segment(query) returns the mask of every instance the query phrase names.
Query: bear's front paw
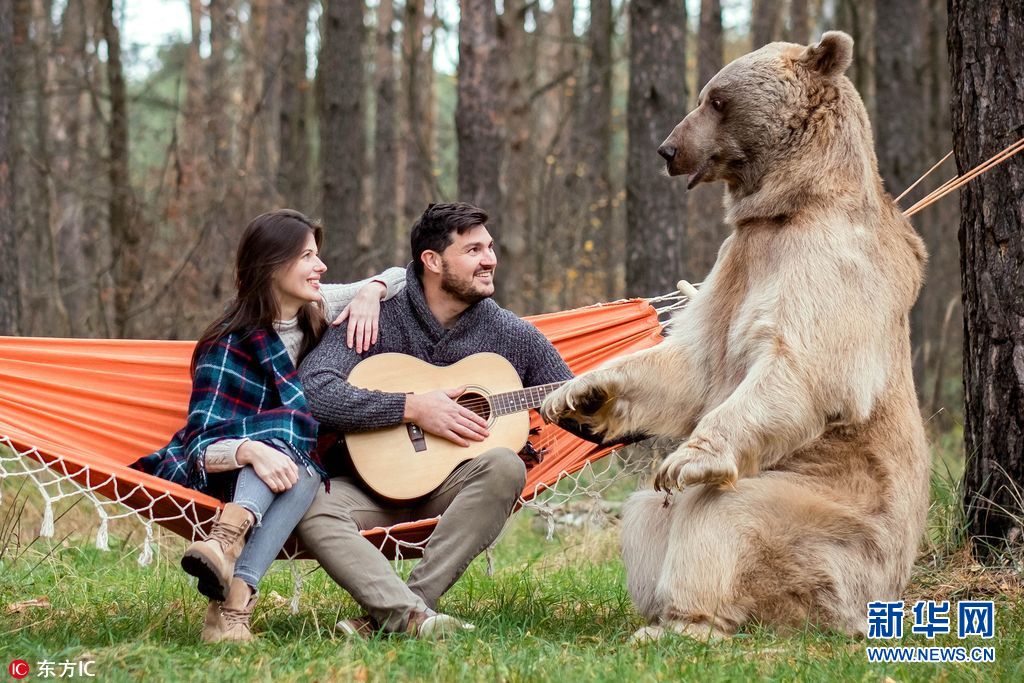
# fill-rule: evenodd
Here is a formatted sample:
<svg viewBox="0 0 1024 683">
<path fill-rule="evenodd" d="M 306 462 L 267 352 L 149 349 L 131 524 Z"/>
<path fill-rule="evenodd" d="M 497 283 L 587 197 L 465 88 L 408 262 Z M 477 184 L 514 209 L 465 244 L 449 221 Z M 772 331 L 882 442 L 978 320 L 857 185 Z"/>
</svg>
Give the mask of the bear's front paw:
<svg viewBox="0 0 1024 683">
<path fill-rule="evenodd" d="M 594 424 L 593 418 L 615 394 L 614 388 L 608 382 L 602 381 L 591 372 L 576 378 L 568 382 L 548 396 L 540 408 L 541 415 L 549 422 L 556 422 L 563 419 L 573 419 L 581 423 Z"/>
<path fill-rule="evenodd" d="M 707 448 L 707 444 L 703 442 L 698 445 L 691 440 L 666 457 L 656 474 L 655 489 L 664 491 L 702 484 L 718 486 L 734 484 L 738 477 L 738 469 L 734 456 L 726 450 L 715 452 Z"/>
</svg>

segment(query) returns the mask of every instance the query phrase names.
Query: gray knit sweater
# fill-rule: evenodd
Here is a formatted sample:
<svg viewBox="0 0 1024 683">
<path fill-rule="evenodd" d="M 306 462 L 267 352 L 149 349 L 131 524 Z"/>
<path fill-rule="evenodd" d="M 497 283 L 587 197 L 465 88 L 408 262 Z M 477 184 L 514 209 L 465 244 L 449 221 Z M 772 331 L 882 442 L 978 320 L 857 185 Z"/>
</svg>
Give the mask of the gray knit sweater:
<svg viewBox="0 0 1024 683">
<path fill-rule="evenodd" d="M 499 306 L 491 299 L 485 299 L 467 309 L 451 329 L 444 329 L 428 308 L 420 282 L 411 265 L 407 268 L 405 289 L 393 298 L 382 303 L 378 343 L 360 355 L 347 347 L 344 328 L 330 328 L 314 350 L 305 359 L 300 368 L 300 377 L 312 414 L 324 427 L 341 432 L 363 431 L 397 425 L 403 421 L 406 394 L 372 391 L 353 387 L 346 380 L 353 367 L 364 358 L 381 353 L 394 352 L 407 354 L 438 366 L 448 366 L 476 352 L 493 352 L 505 357 L 516 369 L 525 387 L 568 380 L 572 374 L 565 362 L 547 339 L 532 325 Z"/>
</svg>

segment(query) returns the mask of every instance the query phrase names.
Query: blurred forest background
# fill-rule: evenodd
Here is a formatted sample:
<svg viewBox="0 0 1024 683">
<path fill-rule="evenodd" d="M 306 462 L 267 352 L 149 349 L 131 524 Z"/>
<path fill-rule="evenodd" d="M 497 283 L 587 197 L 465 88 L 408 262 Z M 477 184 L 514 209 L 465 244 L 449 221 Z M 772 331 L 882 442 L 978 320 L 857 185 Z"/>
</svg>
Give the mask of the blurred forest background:
<svg viewBox="0 0 1024 683">
<path fill-rule="evenodd" d="M 408 228 L 429 201 L 467 200 L 487 209 L 499 248 L 499 301 L 519 314 L 533 314 L 628 296 L 650 296 L 671 291 L 679 278 L 702 281 L 724 236 L 720 184 L 685 192 L 685 181 L 666 178 L 656 147 L 695 102 L 701 86 L 726 62 L 773 39 L 813 43 L 825 29 L 843 29 L 857 41 L 850 73 L 872 118 L 881 174 L 890 193 L 897 196 L 952 148 L 944 0 L 462 0 L 180 0 L 185 36 L 147 44 L 124 30 L 126 8 L 142 18 L 156 0 L 4 0 L 0 40 L 13 67 L 0 89 L 8 98 L 13 199 L 9 208 L 16 233 L 0 241 L 7 274 L 0 295 L 17 307 L 7 335 L 192 339 L 231 297 L 233 257 L 238 237 L 251 216 L 287 205 L 323 220 L 328 281 L 350 281 L 408 260 Z M 958 421 L 962 409 L 960 284 L 957 240 L 958 204 L 951 198 L 913 217 L 931 252 L 928 279 L 912 318 L 915 370 L 925 418 Z M 950 160 L 900 203 L 906 207 L 956 172 Z"/>
</svg>

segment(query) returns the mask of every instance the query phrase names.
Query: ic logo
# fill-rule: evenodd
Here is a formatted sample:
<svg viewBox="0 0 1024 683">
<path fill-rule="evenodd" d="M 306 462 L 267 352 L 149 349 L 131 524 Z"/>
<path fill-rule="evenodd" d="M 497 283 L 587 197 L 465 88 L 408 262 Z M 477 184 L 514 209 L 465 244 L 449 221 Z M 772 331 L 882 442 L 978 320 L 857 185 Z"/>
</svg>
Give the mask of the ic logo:
<svg viewBox="0 0 1024 683">
<path fill-rule="evenodd" d="M 24 660 L 18 659 L 12 661 L 9 665 L 8 669 L 11 676 L 16 679 L 22 679 L 29 675 L 30 669 L 29 664 Z"/>
</svg>

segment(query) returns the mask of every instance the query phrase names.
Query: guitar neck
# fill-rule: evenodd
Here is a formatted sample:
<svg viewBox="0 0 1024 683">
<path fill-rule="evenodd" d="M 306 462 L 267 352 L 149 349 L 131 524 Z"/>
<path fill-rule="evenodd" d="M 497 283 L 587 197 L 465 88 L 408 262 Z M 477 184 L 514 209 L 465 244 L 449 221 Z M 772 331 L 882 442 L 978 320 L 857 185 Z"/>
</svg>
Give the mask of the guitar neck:
<svg viewBox="0 0 1024 683">
<path fill-rule="evenodd" d="M 490 395 L 488 399 L 494 415 L 501 416 L 539 407 L 543 402 L 547 395 L 566 382 L 562 381 L 513 391 Z"/>
</svg>

